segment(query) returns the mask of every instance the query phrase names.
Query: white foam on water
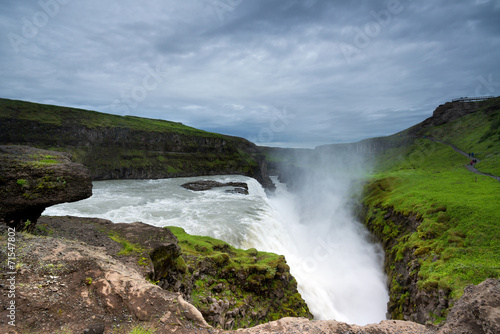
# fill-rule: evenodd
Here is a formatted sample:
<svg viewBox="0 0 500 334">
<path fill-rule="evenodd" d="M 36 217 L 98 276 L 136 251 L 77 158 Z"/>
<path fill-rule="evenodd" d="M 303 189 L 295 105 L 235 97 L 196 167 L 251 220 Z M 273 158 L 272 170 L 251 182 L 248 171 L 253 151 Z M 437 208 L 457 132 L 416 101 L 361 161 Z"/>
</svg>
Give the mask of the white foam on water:
<svg viewBox="0 0 500 334">
<path fill-rule="evenodd" d="M 380 246 L 372 243 L 365 228 L 343 209 L 343 194 L 336 192 L 337 187 L 333 187 L 310 203 L 303 196 L 288 192 L 285 186 L 276 181 L 278 188 L 274 196 L 267 197 L 265 191 L 256 180 L 242 176 L 213 176 L 205 177 L 152 180 L 122 180 L 94 182 L 93 196 L 86 200 L 54 206 L 46 209 L 43 215 L 94 217 L 108 219 L 114 222 L 129 223 L 139 221 L 156 226 L 181 226 L 190 234 L 211 236 L 225 241 L 239 248 L 255 248 L 284 255 L 298 284 L 299 290 L 316 319 L 332 319 L 363 325 L 385 319 L 388 294 L 382 266 L 384 256 Z M 249 187 L 249 195 L 227 193 L 221 188 L 198 192 L 185 189 L 180 184 L 198 180 L 215 180 L 221 182 L 246 182 Z"/>
</svg>

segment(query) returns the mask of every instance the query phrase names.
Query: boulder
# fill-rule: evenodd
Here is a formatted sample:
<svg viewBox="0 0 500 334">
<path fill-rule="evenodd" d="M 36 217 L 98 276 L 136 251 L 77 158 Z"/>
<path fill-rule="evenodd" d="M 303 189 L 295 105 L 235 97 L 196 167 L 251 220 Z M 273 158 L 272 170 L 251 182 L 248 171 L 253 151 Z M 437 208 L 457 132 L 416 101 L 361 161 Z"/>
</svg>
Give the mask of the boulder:
<svg viewBox="0 0 500 334">
<path fill-rule="evenodd" d="M 107 254 L 105 248 L 92 246 L 82 241 L 46 236 L 42 237 L 20 232 L 16 237 L 17 274 L 10 274 L 15 280 L 15 290 L 8 290 L 1 286 L 5 293 L 0 294 L 0 305 L 10 305 L 12 299 L 6 291 L 15 291 L 15 317 L 9 318 L 10 312 L 6 307 L 0 308 L 0 333 L 123 333 L 140 332 L 169 333 L 213 333 L 197 309 L 185 301 L 181 295 L 166 291 L 146 280 L 142 274 L 127 264 Z M 0 248 L 7 249 L 7 238 L 0 235 Z M 5 255 L 0 252 L 0 260 L 5 261 Z"/>
<path fill-rule="evenodd" d="M 465 288 L 464 294 L 456 303 L 448 315 L 445 325 L 439 330 L 439 334 L 473 333 L 482 334 L 489 334 L 500 333 L 500 279 L 488 279 L 478 285 L 470 285 Z"/>
<path fill-rule="evenodd" d="M 230 182 L 222 183 L 217 181 L 209 180 L 201 180 L 203 181 L 198 181 L 182 184 L 182 187 L 194 191 L 204 191 L 219 187 L 233 187 L 233 189 L 226 190 L 226 192 L 231 193 L 235 193 L 249 195 L 247 183 L 243 182 Z"/>
<path fill-rule="evenodd" d="M 37 149 L 25 146 L 0 146 L 0 222 L 19 230 L 32 230 L 41 214 L 45 208 L 56 204 L 81 200 L 90 197 L 92 193 L 92 179 L 87 169 L 81 164 L 72 163 L 68 154 L 64 153 Z"/>
</svg>

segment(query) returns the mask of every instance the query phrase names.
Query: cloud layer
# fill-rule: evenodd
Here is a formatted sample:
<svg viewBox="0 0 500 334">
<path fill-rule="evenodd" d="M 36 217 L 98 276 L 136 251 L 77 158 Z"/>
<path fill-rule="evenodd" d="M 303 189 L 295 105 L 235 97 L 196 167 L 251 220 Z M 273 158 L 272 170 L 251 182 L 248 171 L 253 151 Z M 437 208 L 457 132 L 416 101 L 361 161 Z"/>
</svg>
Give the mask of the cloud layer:
<svg viewBox="0 0 500 334">
<path fill-rule="evenodd" d="M 84 108 L 116 114 L 126 114 L 177 121 L 206 130 L 244 137 L 262 145 L 297 147 L 312 147 L 322 144 L 354 141 L 370 137 L 392 134 L 423 120 L 440 104 L 460 96 L 500 95 L 500 0 L 455 1 L 365 0 L 350 1 L 304 0 L 223 0 L 151 1 L 139 3 L 135 1 L 55 0 L 25 1 L 5 0 L 0 15 L 0 97 Z"/>
</svg>

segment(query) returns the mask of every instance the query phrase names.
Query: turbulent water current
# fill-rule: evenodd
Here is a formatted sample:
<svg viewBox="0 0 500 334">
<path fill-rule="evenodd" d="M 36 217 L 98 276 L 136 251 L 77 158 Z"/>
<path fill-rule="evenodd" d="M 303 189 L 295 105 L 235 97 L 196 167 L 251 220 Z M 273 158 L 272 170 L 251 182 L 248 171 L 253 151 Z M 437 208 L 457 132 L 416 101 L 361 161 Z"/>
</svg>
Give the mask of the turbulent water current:
<svg viewBox="0 0 500 334">
<path fill-rule="evenodd" d="M 379 245 L 373 243 L 364 227 L 344 209 L 345 202 L 341 193 L 336 192 L 335 187 L 322 192 L 320 196 L 303 196 L 288 192 L 285 186 L 276 180 L 277 189 L 274 195 L 267 195 L 259 183 L 251 178 L 240 176 L 213 176 L 209 177 L 181 178 L 156 180 L 119 180 L 94 182 L 93 197 L 82 201 L 54 206 L 45 210 L 44 215 L 61 216 L 65 215 L 102 218 L 117 222 L 129 223 L 138 221 L 157 226 L 181 226 L 190 234 L 211 236 L 225 241 L 239 248 L 255 248 L 284 255 L 298 283 L 299 290 L 316 319 L 333 319 L 363 325 L 385 319 L 388 294 L 382 266 L 383 253 Z M 181 184 L 198 180 L 206 180 L 247 182 L 250 195 L 228 193 L 225 188 L 216 188 L 206 191 L 196 192 L 182 188 Z"/>
</svg>

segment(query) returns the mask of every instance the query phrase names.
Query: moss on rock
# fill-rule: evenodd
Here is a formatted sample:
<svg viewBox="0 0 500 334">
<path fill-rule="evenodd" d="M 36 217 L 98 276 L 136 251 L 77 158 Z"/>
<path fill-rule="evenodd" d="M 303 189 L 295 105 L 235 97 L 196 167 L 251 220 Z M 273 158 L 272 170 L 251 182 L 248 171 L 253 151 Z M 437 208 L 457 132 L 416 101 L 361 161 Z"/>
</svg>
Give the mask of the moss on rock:
<svg viewBox="0 0 500 334">
<path fill-rule="evenodd" d="M 194 236 L 188 234 L 180 227 L 168 227 L 178 238 L 182 253 L 181 257 L 187 265 L 187 272 L 172 270 L 160 280 L 159 285 L 169 290 L 182 292 L 187 300 L 199 309 L 210 324 L 215 327 L 219 326 L 225 329 L 248 327 L 286 317 L 300 317 L 313 318 L 305 302 L 297 290 L 297 284 L 290 272 L 284 257 L 273 253 L 260 252 L 253 248 L 248 250 L 237 249 L 222 241 L 210 237 Z"/>
</svg>

